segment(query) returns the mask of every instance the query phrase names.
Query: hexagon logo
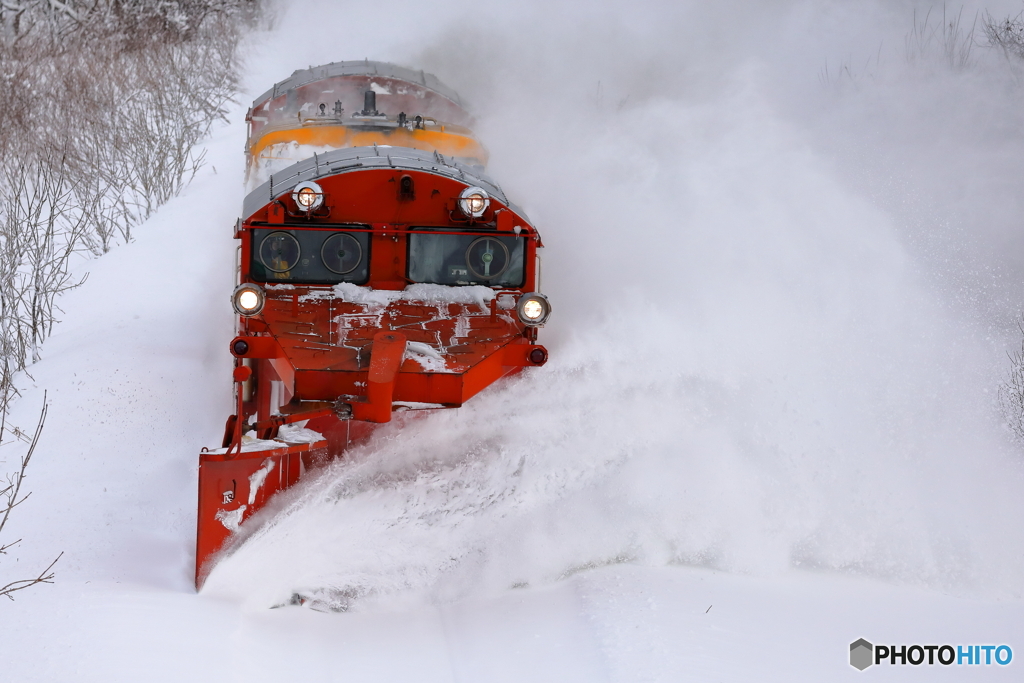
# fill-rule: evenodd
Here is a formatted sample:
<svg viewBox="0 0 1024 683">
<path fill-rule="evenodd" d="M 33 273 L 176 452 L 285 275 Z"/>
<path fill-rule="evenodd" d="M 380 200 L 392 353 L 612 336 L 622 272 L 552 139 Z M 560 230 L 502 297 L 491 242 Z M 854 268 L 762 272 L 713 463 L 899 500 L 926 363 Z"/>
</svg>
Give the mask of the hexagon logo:
<svg viewBox="0 0 1024 683">
<path fill-rule="evenodd" d="M 862 671 L 873 664 L 873 645 L 865 639 L 861 638 L 850 644 L 850 665 Z"/>
</svg>

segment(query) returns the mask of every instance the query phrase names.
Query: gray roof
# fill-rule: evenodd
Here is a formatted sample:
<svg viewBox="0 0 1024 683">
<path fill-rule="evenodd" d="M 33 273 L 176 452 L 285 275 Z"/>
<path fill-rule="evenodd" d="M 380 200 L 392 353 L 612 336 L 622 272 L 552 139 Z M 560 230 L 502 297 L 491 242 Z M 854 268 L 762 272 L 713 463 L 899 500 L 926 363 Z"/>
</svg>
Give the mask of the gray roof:
<svg viewBox="0 0 1024 683">
<path fill-rule="evenodd" d="M 525 219 L 525 214 L 516 206 L 510 203 L 501 188 L 478 167 L 460 163 L 436 152 L 421 151 L 413 148 L 381 146 L 375 145 L 371 147 L 353 147 L 329 151 L 296 163 L 271 175 L 270 179 L 248 194 L 243 203 L 243 218 L 246 219 L 272 201 L 290 193 L 298 183 L 337 174 L 361 170 L 391 168 L 405 170 L 425 171 L 438 175 L 452 178 L 471 186 L 479 186 Z"/>
<path fill-rule="evenodd" d="M 253 102 L 253 110 L 267 100 L 278 96 L 293 88 L 330 77 L 352 75 L 365 75 L 395 78 L 418 84 L 439 94 L 459 105 L 463 106 L 459 96 L 454 90 L 446 86 L 435 75 L 389 63 L 369 60 L 342 61 L 296 71 L 288 78 L 276 84 Z"/>
</svg>

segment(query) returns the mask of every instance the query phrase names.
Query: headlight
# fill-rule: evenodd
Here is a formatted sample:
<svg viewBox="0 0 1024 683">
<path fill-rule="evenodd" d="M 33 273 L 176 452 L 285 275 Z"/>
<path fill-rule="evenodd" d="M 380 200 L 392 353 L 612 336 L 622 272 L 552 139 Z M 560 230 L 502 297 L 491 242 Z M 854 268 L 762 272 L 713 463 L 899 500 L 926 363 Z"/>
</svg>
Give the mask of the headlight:
<svg viewBox="0 0 1024 683">
<path fill-rule="evenodd" d="M 321 206 L 323 202 L 323 192 L 320 186 L 316 182 L 307 181 L 298 184 L 293 191 L 292 198 L 295 202 L 299 210 L 309 213 L 315 210 Z"/>
<path fill-rule="evenodd" d="M 462 191 L 459 196 L 458 205 L 461 212 L 469 218 L 480 218 L 489 206 L 489 196 L 487 192 L 479 187 L 469 187 Z"/>
<path fill-rule="evenodd" d="M 249 283 L 245 283 L 238 286 L 234 291 L 232 297 L 232 303 L 235 310 L 239 315 L 246 316 L 253 316 L 259 314 L 263 309 L 265 302 L 265 295 L 263 291 L 259 286 Z"/>
<path fill-rule="evenodd" d="M 547 299 L 543 294 L 537 293 L 531 293 L 522 296 L 519 301 L 516 308 L 519 319 L 525 324 L 531 326 L 540 326 L 544 324 L 550 315 L 551 307 Z"/>
</svg>

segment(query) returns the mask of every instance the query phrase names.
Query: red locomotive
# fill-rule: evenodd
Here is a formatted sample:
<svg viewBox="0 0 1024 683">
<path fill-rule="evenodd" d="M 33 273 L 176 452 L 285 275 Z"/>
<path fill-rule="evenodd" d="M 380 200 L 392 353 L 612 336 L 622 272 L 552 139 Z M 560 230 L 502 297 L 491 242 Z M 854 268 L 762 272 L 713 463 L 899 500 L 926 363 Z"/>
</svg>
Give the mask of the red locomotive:
<svg viewBox="0 0 1024 683">
<path fill-rule="evenodd" d="M 237 410 L 227 421 L 222 448 L 200 454 L 196 583 L 200 586 L 211 559 L 239 526 L 277 492 L 295 483 L 305 470 L 337 457 L 399 410 L 456 408 L 503 376 L 547 362 L 547 351 L 537 343 L 537 329 L 547 321 L 551 307 L 540 289 L 539 232 L 485 173 L 486 152 L 471 132 L 472 121 L 455 93 L 428 74 L 377 61 L 335 63 L 296 72 L 255 101 L 248 115 L 247 170 L 249 189 L 234 235 L 239 240 L 238 285 L 232 295 L 238 331 L 231 343 Z"/>
</svg>

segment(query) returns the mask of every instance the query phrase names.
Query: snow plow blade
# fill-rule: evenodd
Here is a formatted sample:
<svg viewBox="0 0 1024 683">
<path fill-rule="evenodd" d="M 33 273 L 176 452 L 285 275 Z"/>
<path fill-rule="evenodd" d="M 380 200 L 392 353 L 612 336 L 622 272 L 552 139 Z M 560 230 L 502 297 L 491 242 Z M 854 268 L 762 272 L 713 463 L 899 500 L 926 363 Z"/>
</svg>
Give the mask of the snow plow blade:
<svg viewBox="0 0 1024 683">
<path fill-rule="evenodd" d="M 263 507 L 274 494 L 295 484 L 305 470 L 324 464 L 328 458 L 328 445 L 325 440 L 312 443 L 292 444 L 282 443 L 280 448 L 238 452 L 209 451 L 200 453 L 199 476 L 199 499 L 197 525 L 196 567 L 195 581 L 197 589 L 201 587 L 212 564 L 208 561 L 222 549 L 230 536 L 246 520 Z"/>
</svg>

